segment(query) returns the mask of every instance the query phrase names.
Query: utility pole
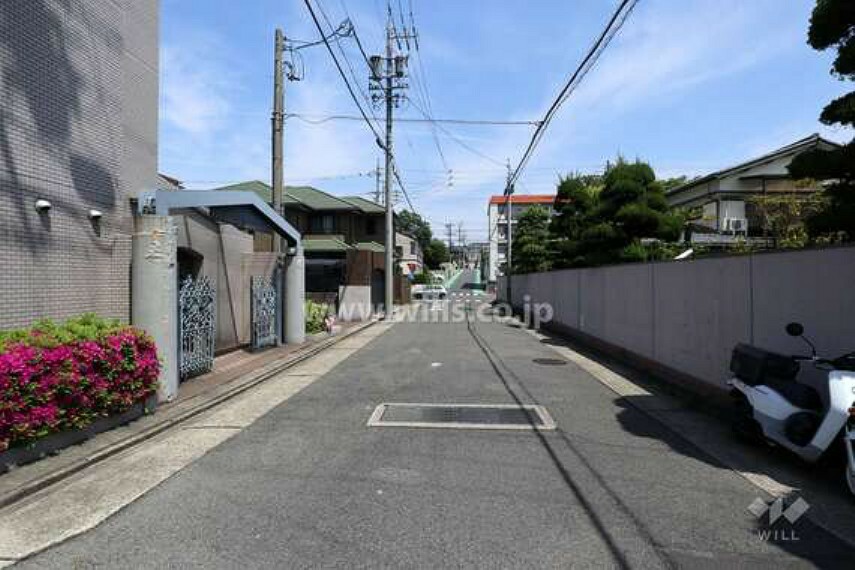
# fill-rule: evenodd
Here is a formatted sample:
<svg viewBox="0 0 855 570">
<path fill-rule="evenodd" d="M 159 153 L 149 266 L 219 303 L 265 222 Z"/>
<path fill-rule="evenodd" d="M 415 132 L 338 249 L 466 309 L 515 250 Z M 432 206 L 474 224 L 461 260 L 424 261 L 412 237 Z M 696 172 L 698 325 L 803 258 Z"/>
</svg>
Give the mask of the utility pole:
<svg viewBox="0 0 855 570">
<path fill-rule="evenodd" d="M 386 43 L 385 56 L 374 56 L 370 57 L 371 77 L 370 90 L 382 91 L 382 95 L 374 95 L 374 101 L 381 100 L 385 102 L 386 120 L 385 145 L 385 170 L 384 185 L 385 207 L 385 296 L 384 300 L 385 312 L 385 319 L 391 319 L 394 307 L 394 297 L 393 293 L 394 281 L 394 202 L 392 194 L 392 179 L 394 175 L 393 152 L 393 111 L 400 97 L 395 91 L 406 88 L 404 80 L 406 74 L 407 56 L 395 55 L 394 44 L 413 37 L 413 34 L 405 30 L 400 34 L 395 28 L 390 6 L 389 6 L 386 33 Z"/>
<path fill-rule="evenodd" d="M 461 265 L 465 265 L 467 261 L 466 256 L 466 238 L 463 221 L 458 221 L 458 247 L 459 251 L 458 256 L 460 260 Z"/>
<path fill-rule="evenodd" d="M 274 97 L 272 119 L 272 194 L 273 207 L 277 214 L 282 214 L 283 172 L 284 105 L 283 55 L 285 48 L 285 38 L 281 29 L 277 28 L 275 32 L 274 81 Z M 281 238 L 275 233 L 272 237 L 272 251 L 278 254 L 281 250 Z"/>
<path fill-rule="evenodd" d="M 375 203 L 380 204 L 382 203 L 381 198 L 381 173 L 380 160 L 378 157 L 376 163 L 376 168 L 374 172 L 375 178 Z"/>
<path fill-rule="evenodd" d="M 513 192 L 513 185 L 511 184 L 512 172 L 509 158 L 507 164 L 507 177 L 505 193 L 506 197 L 505 205 L 506 205 L 507 242 L 506 255 L 506 272 L 507 300 L 508 304 L 512 306 L 512 285 L 511 283 L 512 277 L 512 207 L 511 196 Z"/>
<path fill-rule="evenodd" d="M 390 20 L 387 25 L 386 66 L 386 120 L 385 163 L 385 230 L 385 298 L 384 307 L 386 320 L 390 320 L 392 316 L 394 299 L 393 295 L 394 279 L 393 254 L 394 246 L 394 219 L 393 202 L 391 194 L 392 190 L 392 182 L 393 118 L 394 101 L 393 96 L 393 74 L 392 43 L 394 34 Z"/>
</svg>

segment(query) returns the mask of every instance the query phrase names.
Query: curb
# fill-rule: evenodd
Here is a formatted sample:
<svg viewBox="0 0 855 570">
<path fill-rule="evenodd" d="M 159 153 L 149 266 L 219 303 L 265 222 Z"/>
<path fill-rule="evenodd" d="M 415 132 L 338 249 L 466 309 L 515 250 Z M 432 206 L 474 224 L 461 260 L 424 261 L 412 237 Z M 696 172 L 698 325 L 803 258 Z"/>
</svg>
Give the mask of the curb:
<svg viewBox="0 0 855 570">
<path fill-rule="evenodd" d="M 630 399 L 625 401 L 636 410 L 648 417 L 698 451 L 721 465 L 773 499 L 786 498 L 788 494 L 787 485 L 780 483 L 771 476 L 761 475 L 740 470 L 669 425 L 655 410 L 642 406 Z M 555 331 L 550 330 L 552 337 L 564 342 L 564 347 L 577 354 L 580 358 L 604 369 L 610 374 L 618 378 L 617 383 L 604 375 L 583 366 L 583 369 L 598 382 L 621 398 L 625 398 L 634 394 L 634 388 L 655 396 L 662 396 L 648 390 L 645 386 L 619 372 L 614 371 L 599 362 L 593 356 L 577 350 L 573 345 L 573 340 Z M 813 517 L 808 515 L 812 523 L 848 545 L 855 546 L 855 539 Z M 714 421 L 723 421 L 720 409 L 714 408 L 712 414 L 704 410 L 692 410 L 698 413 L 704 414 Z M 521 321 L 517 321 L 523 331 L 535 338 L 539 335 L 550 338 L 539 331 L 527 328 Z M 686 395 L 673 395 L 666 392 L 665 397 L 683 400 Z M 555 353 L 566 358 L 555 346 L 549 346 Z"/>
<path fill-rule="evenodd" d="M 348 330 L 339 336 L 335 336 L 295 353 L 288 358 L 273 362 L 262 368 L 259 372 L 245 376 L 243 381 L 236 379 L 237 384 L 224 392 L 206 399 L 201 395 L 197 396 L 199 400 L 196 405 L 172 417 L 166 417 L 160 422 L 129 436 L 86 457 L 23 485 L 0 497 L 0 509 L 6 508 L 36 492 L 55 484 L 87 468 L 148 440 L 161 433 L 243 393 L 288 369 L 314 356 L 337 343 L 363 331 L 377 323 L 377 318 Z"/>
</svg>

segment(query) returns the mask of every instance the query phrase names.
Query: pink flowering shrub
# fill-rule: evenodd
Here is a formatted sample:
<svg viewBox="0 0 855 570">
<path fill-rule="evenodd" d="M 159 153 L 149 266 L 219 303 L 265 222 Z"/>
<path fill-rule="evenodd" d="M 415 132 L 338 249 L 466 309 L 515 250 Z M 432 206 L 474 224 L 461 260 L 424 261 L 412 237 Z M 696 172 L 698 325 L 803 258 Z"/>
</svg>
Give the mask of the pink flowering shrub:
<svg viewBox="0 0 855 570">
<path fill-rule="evenodd" d="M 146 334 L 136 329 L 88 314 L 59 325 L 44 320 L 28 330 L 0 333 L 0 452 L 14 446 L 24 445 L 52 433 L 85 427 L 97 419 L 123 412 L 156 392 L 160 367 L 154 343 Z"/>
</svg>

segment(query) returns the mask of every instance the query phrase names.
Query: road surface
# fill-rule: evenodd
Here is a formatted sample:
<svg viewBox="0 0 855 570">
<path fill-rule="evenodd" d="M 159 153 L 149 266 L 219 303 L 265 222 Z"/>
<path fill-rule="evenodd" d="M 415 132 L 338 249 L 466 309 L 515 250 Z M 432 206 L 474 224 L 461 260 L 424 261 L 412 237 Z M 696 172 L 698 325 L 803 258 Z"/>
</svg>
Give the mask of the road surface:
<svg viewBox="0 0 855 570">
<path fill-rule="evenodd" d="M 20 568 L 162 568 L 166 567 L 243 568 L 565 568 L 569 567 L 726 568 L 852 567 L 855 551 L 804 519 L 776 526 L 799 540 L 757 535 L 764 527 L 746 508 L 762 494 L 748 482 L 631 405 L 572 362 L 554 363 L 556 353 L 523 330 L 502 322 L 409 322 L 399 323 L 297 395 L 91 531 L 20 563 Z M 498 404 L 535 403 L 545 406 L 559 427 L 554 431 L 497 431 L 371 427 L 365 425 L 377 405 L 386 402 Z M 466 293 L 473 276 L 467 271 L 450 294 Z"/>
</svg>

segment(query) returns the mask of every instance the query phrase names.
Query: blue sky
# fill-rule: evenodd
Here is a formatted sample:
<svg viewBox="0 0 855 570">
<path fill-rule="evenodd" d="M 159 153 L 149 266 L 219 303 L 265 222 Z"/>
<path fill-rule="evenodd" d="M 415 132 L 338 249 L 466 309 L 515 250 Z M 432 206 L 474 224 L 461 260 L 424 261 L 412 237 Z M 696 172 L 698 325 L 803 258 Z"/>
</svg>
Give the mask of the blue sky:
<svg viewBox="0 0 855 570">
<path fill-rule="evenodd" d="M 697 175 L 735 163 L 818 131 L 837 141 L 851 137 L 851 133 L 821 126 L 816 119 L 823 105 L 850 87 L 828 74 L 832 55 L 813 52 L 804 41 L 813 0 L 641 0 L 632 16 L 593 71 L 560 112 L 518 186 L 520 193 L 552 193 L 559 174 L 575 171 L 596 172 L 618 154 L 648 160 L 660 176 Z M 248 179 L 269 180 L 273 30 L 280 25 L 291 39 L 312 40 L 318 36 L 302 0 L 162 0 L 160 170 L 187 181 L 188 188 L 205 188 Z M 424 76 L 413 52 L 410 98 L 423 107 L 417 81 L 426 86 L 436 118 L 538 120 L 615 8 L 616 0 L 475 0 L 411 0 L 419 38 Z M 440 235 L 444 221 L 464 221 L 469 241 L 485 239 L 487 197 L 502 190 L 505 159 L 518 160 L 532 131 L 526 126 L 481 127 L 445 125 L 458 141 L 439 130 L 437 135 L 446 163 L 442 162 L 429 124 L 397 123 L 396 156 L 413 202 Z M 380 155 L 364 123 L 332 121 L 317 126 L 289 118 L 285 136 L 285 183 L 310 184 L 333 193 L 371 195 L 375 182 L 369 174 Z M 305 78 L 287 85 L 286 111 L 308 115 L 357 114 L 324 46 L 303 50 Z M 369 55 L 382 51 L 386 0 L 320 0 L 320 5 L 335 25 L 349 14 Z M 367 87 L 367 70 L 352 39 L 341 42 L 364 91 Z M 416 109 L 406 103 L 396 112 L 403 117 L 421 117 Z"/>
</svg>

